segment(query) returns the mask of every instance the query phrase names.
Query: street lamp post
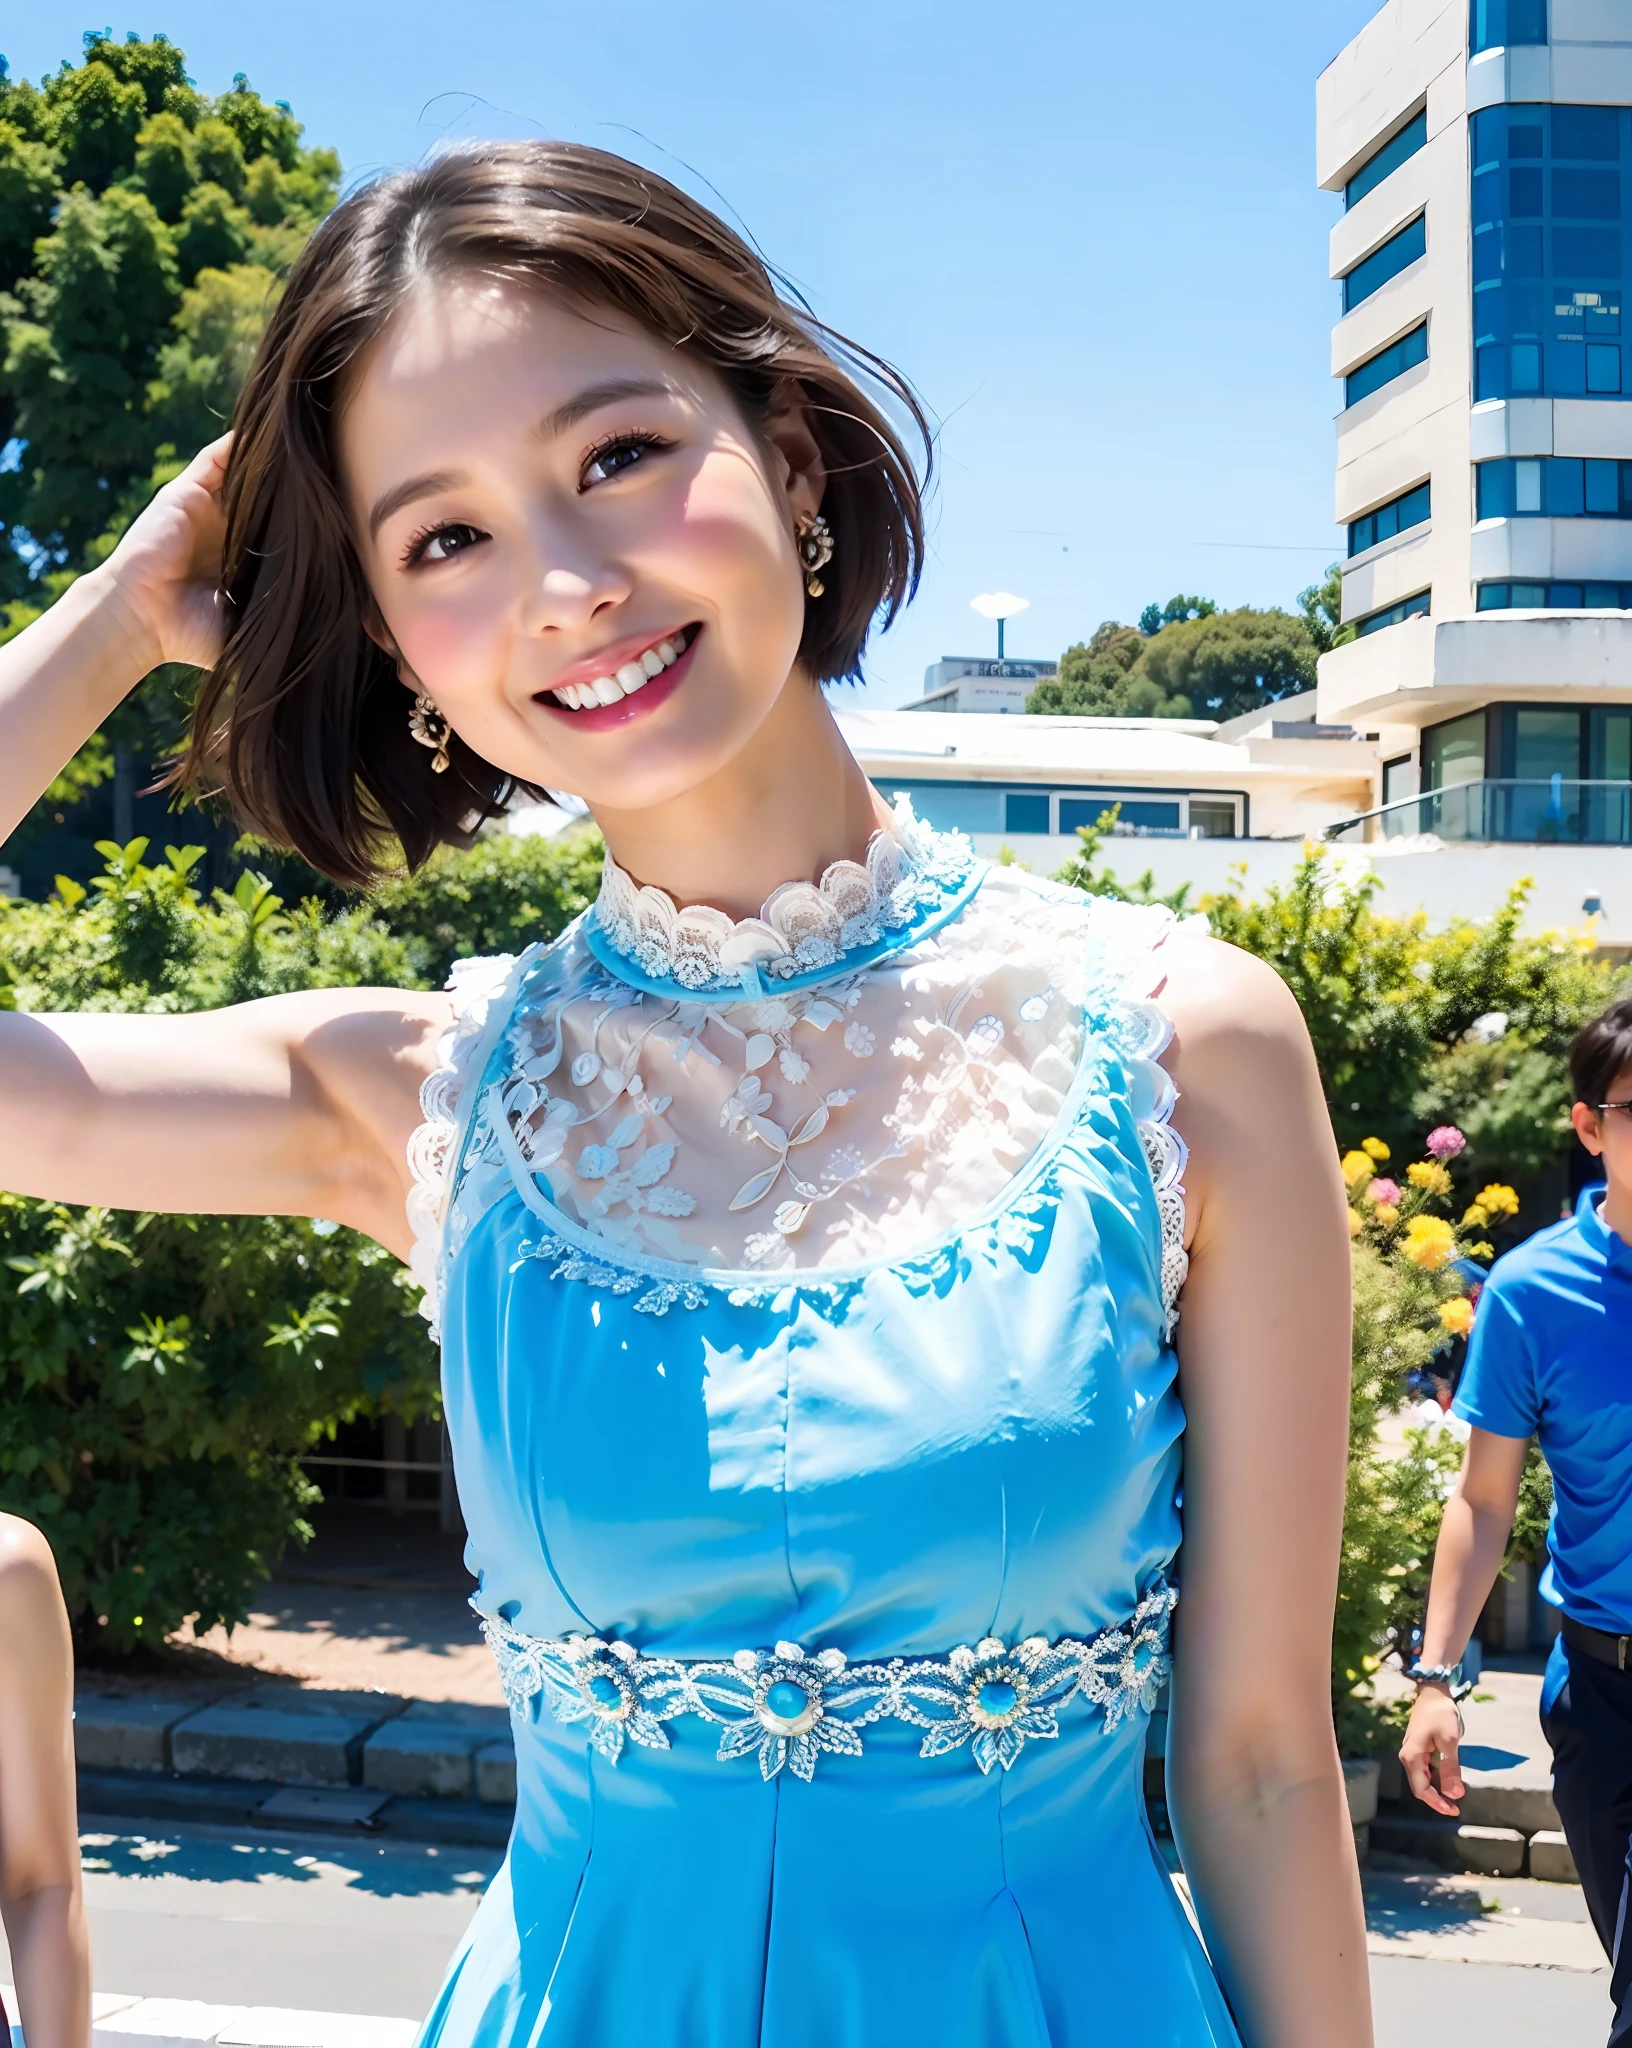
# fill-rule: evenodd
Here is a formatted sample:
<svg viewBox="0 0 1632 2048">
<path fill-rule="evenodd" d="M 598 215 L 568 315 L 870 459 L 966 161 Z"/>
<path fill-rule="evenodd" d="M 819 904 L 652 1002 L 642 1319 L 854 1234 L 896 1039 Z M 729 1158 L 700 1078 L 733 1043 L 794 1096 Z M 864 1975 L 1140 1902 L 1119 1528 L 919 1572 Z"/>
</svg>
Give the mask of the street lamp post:
<svg viewBox="0 0 1632 2048">
<path fill-rule="evenodd" d="M 1005 658 L 1005 625 L 1007 618 L 1029 609 L 1029 600 L 1006 591 L 979 594 L 971 602 L 971 609 L 997 624 L 997 655 L 1000 662 Z"/>
</svg>

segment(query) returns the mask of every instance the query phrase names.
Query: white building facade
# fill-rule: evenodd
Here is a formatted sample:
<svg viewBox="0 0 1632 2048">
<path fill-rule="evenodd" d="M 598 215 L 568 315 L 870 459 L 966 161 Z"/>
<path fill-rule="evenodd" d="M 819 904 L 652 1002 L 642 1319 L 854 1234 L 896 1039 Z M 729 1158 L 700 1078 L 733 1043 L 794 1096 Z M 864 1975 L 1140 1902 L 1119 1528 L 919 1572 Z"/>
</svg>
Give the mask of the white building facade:
<svg viewBox="0 0 1632 2048">
<path fill-rule="evenodd" d="M 1318 81 L 1318 181 L 1346 202 L 1331 237 L 1331 269 L 1343 292 L 1330 365 L 1344 387 L 1337 427 L 1337 517 L 1348 529 L 1342 612 L 1359 636 L 1321 661 L 1318 714 L 1376 734 L 1378 768 L 1372 815 L 1345 837 L 1591 848 L 1618 890 L 1632 840 L 1632 336 L 1623 299 L 1632 217 L 1632 0 L 1390 0 Z"/>
</svg>

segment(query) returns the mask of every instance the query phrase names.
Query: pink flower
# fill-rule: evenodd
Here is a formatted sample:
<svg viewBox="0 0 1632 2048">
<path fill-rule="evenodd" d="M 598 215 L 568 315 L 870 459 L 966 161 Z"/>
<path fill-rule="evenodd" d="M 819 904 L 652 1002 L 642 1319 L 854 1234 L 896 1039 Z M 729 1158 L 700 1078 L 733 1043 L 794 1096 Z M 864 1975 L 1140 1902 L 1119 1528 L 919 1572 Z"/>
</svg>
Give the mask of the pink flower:
<svg viewBox="0 0 1632 2048">
<path fill-rule="evenodd" d="M 1447 1160 L 1460 1154 L 1465 1148 L 1467 1142 L 1460 1130 L 1453 1126 L 1441 1126 L 1430 1132 L 1426 1140 L 1425 1148 L 1430 1155 L 1443 1164 Z"/>
<path fill-rule="evenodd" d="M 1372 1179 L 1366 1191 L 1372 1203 L 1397 1207 L 1401 1199 L 1401 1190 L 1394 1180 L 1385 1177 Z"/>
</svg>

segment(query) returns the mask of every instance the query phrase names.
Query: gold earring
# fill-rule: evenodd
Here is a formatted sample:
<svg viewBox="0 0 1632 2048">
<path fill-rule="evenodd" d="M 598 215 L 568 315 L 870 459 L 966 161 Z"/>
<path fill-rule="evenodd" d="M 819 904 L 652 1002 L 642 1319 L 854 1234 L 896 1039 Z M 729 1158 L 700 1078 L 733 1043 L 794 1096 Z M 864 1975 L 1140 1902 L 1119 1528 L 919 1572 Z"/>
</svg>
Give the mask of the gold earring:
<svg viewBox="0 0 1632 2048">
<path fill-rule="evenodd" d="M 451 732 L 449 723 L 426 691 L 420 687 L 414 698 L 408 721 L 411 736 L 419 744 L 434 751 L 431 765 L 433 773 L 442 774 L 449 766 L 448 742 Z"/>
<path fill-rule="evenodd" d="M 834 556 L 834 539 L 825 517 L 819 514 L 802 515 L 795 524 L 796 544 L 809 597 L 818 598 L 824 594 L 825 586 L 819 573 Z"/>
</svg>

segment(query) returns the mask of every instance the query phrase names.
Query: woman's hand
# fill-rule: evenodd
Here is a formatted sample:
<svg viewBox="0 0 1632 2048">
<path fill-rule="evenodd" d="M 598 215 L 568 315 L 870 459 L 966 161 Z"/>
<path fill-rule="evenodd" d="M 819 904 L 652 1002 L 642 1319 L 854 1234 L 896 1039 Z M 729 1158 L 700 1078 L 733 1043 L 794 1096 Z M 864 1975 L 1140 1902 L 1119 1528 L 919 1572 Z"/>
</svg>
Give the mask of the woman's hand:
<svg viewBox="0 0 1632 2048">
<path fill-rule="evenodd" d="M 219 658 L 222 641 L 220 582 L 225 525 L 220 496 L 232 437 L 229 432 L 203 448 L 182 473 L 163 487 L 130 526 L 98 576 L 117 597 L 146 643 L 147 668 L 173 661 L 207 669 Z"/>
<path fill-rule="evenodd" d="M 1465 1795 L 1459 1762 L 1459 1748 L 1462 1735 L 1461 1717 L 1447 1687 L 1426 1682 L 1420 1686 L 1399 1754 L 1412 1794 L 1436 1812 L 1452 1818 L 1459 1815 L 1458 1801 Z"/>
</svg>

